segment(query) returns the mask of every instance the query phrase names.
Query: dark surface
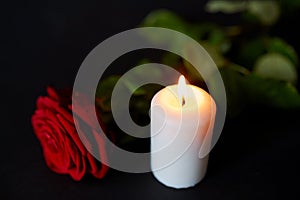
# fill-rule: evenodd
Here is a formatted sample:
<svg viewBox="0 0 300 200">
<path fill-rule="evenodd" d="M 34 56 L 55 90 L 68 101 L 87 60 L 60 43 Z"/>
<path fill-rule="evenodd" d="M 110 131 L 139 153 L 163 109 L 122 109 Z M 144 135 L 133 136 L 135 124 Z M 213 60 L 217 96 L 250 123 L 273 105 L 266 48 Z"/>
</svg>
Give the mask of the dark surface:
<svg viewBox="0 0 300 200">
<path fill-rule="evenodd" d="M 179 1 L 145 1 L 117 2 L 113 0 L 108 3 L 100 3 L 100 1 L 48 1 L 17 1 L 12 1 L 2 6 L 1 27 L 1 111 L 1 159 L 0 172 L 1 186 L 0 199 L 7 199 L 186 199 L 286 199 L 299 198 L 298 181 L 300 177 L 299 152 L 300 141 L 299 126 L 299 111 L 282 111 L 265 108 L 248 109 L 237 118 L 226 122 L 224 131 L 210 157 L 208 172 L 204 180 L 195 187 L 184 190 L 176 190 L 164 187 L 150 173 L 142 174 L 131 174 L 111 170 L 103 180 L 97 180 L 87 176 L 80 182 L 75 182 L 68 176 L 58 175 L 50 171 L 44 162 L 40 146 L 32 131 L 30 119 L 35 107 L 35 101 L 38 96 L 44 94 L 46 85 L 53 84 L 59 87 L 71 86 L 81 63 L 90 50 L 106 38 L 121 31 L 136 27 L 146 14 L 156 8 L 169 8 L 189 20 L 205 20 L 213 17 L 203 13 L 201 7 L 203 3 Z M 299 48 L 294 31 L 285 24 L 281 24 L 281 28 L 276 28 L 277 32 Z"/>
</svg>

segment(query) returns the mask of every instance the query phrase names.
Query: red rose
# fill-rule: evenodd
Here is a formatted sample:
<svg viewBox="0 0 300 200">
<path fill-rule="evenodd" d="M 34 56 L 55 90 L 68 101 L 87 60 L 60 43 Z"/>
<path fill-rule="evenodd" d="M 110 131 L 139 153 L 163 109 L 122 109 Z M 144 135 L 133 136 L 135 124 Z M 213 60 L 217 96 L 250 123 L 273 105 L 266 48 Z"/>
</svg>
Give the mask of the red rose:
<svg viewBox="0 0 300 200">
<path fill-rule="evenodd" d="M 89 173 L 97 178 L 101 178 L 106 174 L 108 167 L 97 161 L 86 149 L 80 139 L 74 124 L 74 120 L 78 120 L 87 124 L 90 128 L 95 141 L 92 146 L 92 148 L 97 150 L 102 159 L 106 159 L 105 145 L 103 141 L 103 136 L 96 131 L 94 127 L 97 122 L 93 122 L 88 119 L 88 115 L 84 112 L 84 107 L 76 112 L 79 118 L 73 118 L 71 110 L 71 92 L 66 90 L 59 90 L 57 91 L 50 87 L 47 87 L 48 96 L 38 98 L 37 103 L 37 108 L 32 118 L 32 123 L 34 131 L 41 144 L 45 160 L 50 169 L 57 173 L 64 174 L 68 174 L 75 180 L 81 180 L 86 173 Z M 82 102 L 87 104 L 82 106 L 92 106 L 92 103 Z"/>
</svg>

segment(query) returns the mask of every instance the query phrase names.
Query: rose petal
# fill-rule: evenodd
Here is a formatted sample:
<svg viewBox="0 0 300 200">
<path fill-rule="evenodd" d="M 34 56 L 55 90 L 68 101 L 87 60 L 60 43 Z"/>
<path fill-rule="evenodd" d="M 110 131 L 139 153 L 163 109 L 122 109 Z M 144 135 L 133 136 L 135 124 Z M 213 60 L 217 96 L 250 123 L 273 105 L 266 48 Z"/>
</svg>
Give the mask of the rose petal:
<svg viewBox="0 0 300 200">
<path fill-rule="evenodd" d="M 63 125 L 63 126 L 66 130 L 67 134 L 68 133 L 72 140 L 76 145 L 80 151 L 80 152 L 82 155 L 86 155 L 86 150 L 79 137 L 74 126 L 74 125 L 69 124 L 69 122 L 64 119 L 61 115 L 57 114 L 57 117 Z"/>
<path fill-rule="evenodd" d="M 98 121 L 95 119 L 91 117 L 91 115 L 90 111 L 91 111 L 95 110 L 95 106 L 90 99 L 89 99 L 84 95 L 80 93 L 76 93 L 77 97 L 74 99 L 73 100 L 73 105 L 76 105 L 76 109 L 74 109 L 74 107 L 71 108 L 73 112 L 77 115 L 86 123 L 91 127 L 94 129 L 96 129 L 98 125 Z"/>
<path fill-rule="evenodd" d="M 106 163 L 107 163 L 107 156 L 106 154 L 104 141 L 102 137 L 104 135 L 100 135 L 98 132 L 94 131 L 93 130 L 93 134 L 97 142 L 98 152 L 102 161 Z M 108 166 L 102 163 L 100 169 L 98 166 L 97 168 L 93 165 L 96 163 L 92 162 L 91 163 L 91 158 L 90 160 L 92 169 L 91 168 L 91 173 L 94 177 L 99 178 L 103 178 L 107 172 L 109 168 Z"/>
<path fill-rule="evenodd" d="M 47 90 L 47 93 L 50 98 L 58 102 L 59 101 L 59 97 L 56 91 L 53 87 L 49 86 L 48 86 L 46 90 Z"/>
<path fill-rule="evenodd" d="M 68 111 L 60 106 L 58 102 L 54 101 L 51 99 L 47 97 L 39 97 L 37 101 L 37 109 L 42 110 L 49 110 L 55 114 L 56 113 L 60 113 L 66 119 L 71 123 L 74 123 L 73 120 L 72 114 Z"/>
<path fill-rule="evenodd" d="M 97 130 L 99 121 L 90 117 L 89 110 L 95 109 L 95 104 L 82 94 L 80 94 L 79 110 L 73 111 L 78 117 L 74 118 L 71 112 L 71 90 L 56 90 L 50 86 L 47 89 L 48 96 L 44 97 L 38 97 L 36 105 L 37 108 L 31 119 L 34 131 L 41 144 L 45 160 L 48 167 L 54 172 L 62 174 L 68 174 L 75 180 L 81 180 L 86 172 L 90 173 L 97 178 L 102 178 L 107 172 L 108 166 L 102 164 L 95 159 L 87 150 L 85 146 L 87 146 L 89 150 L 96 150 L 103 161 L 107 160 L 103 135 L 98 134 Z M 79 125 L 78 130 L 75 127 L 75 122 Z M 96 141 L 90 141 L 91 137 Z M 87 124 L 87 129 L 84 128 Z M 83 140 L 85 147 L 82 142 Z M 82 121 L 82 123 L 77 123 Z"/>
<path fill-rule="evenodd" d="M 67 151 L 69 152 L 70 156 L 71 159 L 69 164 L 68 171 L 71 176 L 73 179 L 78 181 L 82 179 L 82 178 L 86 172 L 86 163 L 84 157 L 79 153 L 77 148 L 75 144 L 71 142 L 70 142 L 66 144 Z"/>
<path fill-rule="evenodd" d="M 78 119 L 76 118 L 74 118 L 75 123 L 79 125 L 78 127 L 77 128 L 77 133 L 79 137 L 81 142 L 83 143 L 86 148 L 86 150 L 91 150 L 92 146 L 89 139 L 88 140 L 89 136 L 87 135 L 89 131 L 85 129 L 85 131 L 82 130 L 82 126 L 79 126 L 81 125 Z"/>
</svg>

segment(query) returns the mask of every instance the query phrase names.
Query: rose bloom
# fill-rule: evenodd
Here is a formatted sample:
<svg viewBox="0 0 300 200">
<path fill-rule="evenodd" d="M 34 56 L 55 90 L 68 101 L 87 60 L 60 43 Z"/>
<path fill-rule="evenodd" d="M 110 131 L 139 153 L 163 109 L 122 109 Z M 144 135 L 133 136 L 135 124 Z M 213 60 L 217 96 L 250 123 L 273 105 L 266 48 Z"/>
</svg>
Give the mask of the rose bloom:
<svg viewBox="0 0 300 200">
<path fill-rule="evenodd" d="M 102 178 L 108 172 L 108 167 L 95 159 L 87 150 L 81 141 L 78 134 L 79 133 L 86 142 L 84 143 L 98 153 L 102 160 L 106 160 L 106 155 L 105 146 L 103 138 L 104 137 L 103 133 L 100 134 L 95 127 L 97 127 L 96 122 L 91 121 L 88 117 L 89 116 L 85 111 L 84 107 L 93 105 L 89 102 L 81 102 L 82 108 L 75 112 L 78 117 L 73 118 L 71 104 L 71 90 L 55 90 L 49 86 L 47 89 L 48 96 L 43 96 L 38 98 L 35 112 L 32 118 L 32 123 L 34 131 L 41 145 L 47 166 L 53 171 L 60 174 L 69 174 L 73 179 L 78 181 L 82 179 L 85 174 L 90 174 L 97 178 Z M 89 128 L 94 141 L 90 144 L 91 137 L 89 136 L 89 140 L 83 137 L 87 134 L 81 129 L 77 131 L 74 124 L 75 119 L 80 124 L 84 123 Z"/>
</svg>

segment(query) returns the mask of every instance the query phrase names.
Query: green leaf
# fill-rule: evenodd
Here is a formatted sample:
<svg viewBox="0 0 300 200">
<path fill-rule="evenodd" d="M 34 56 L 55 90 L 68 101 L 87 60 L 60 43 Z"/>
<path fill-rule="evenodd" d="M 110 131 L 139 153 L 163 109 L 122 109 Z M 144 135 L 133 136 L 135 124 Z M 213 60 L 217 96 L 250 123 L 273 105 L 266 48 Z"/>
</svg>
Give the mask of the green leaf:
<svg viewBox="0 0 300 200">
<path fill-rule="evenodd" d="M 120 76 L 113 75 L 108 77 L 103 80 L 100 81 L 97 87 L 95 96 L 97 97 L 95 98 L 99 98 L 101 99 L 101 103 L 99 104 L 100 108 L 104 111 L 110 111 L 111 109 L 111 97 L 113 89 L 118 80 L 119 80 Z"/>
<path fill-rule="evenodd" d="M 141 24 L 140 26 L 153 27 L 162 27 L 172 29 L 178 31 L 187 35 L 191 37 L 196 40 L 208 40 L 212 44 L 219 44 L 226 39 L 226 35 L 221 28 L 214 24 L 210 23 L 193 24 L 189 23 L 174 13 L 170 11 L 166 10 L 155 10 L 148 14 Z M 154 41 L 158 41 L 162 37 L 154 34 L 147 36 Z M 171 39 L 176 39 L 175 37 Z"/>
<path fill-rule="evenodd" d="M 293 64 L 297 67 L 298 65 L 298 57 L 296 52 L 293 47 L 285 42 L 281 39 L 279 38 L 259 37 L 257 38 L 245 40 L 245 42 L 240 44 L 240 46 L 236 47 L 240 49 L 238 55 L 238 62 L 243 64 L 243 65 L 249 69 L 252 69 L 257 59 L 266 53 L 278 53 L 286 57 L 291 60 Z"/>
<path fill-rule="evenodd" d="M 218 67 L 223 67 L 225 63 L 225 59 L 221 53 L 219 51 L 218 47 L 215 45 L 211 45 L 207 42 L 201 42 L 202 47 L 204 48 L 213 60 Z M 191 80 L 194 82 L 199 82 L 203 81 L 203 79 L 201 75 L 194 67 L 191 63 L 184 59 L 183 62 L 184 65 L 186 69 L 186 73 L 190 80 Z M 186 48 L 181 51 L 183 51 L 183 55 L 192 59 L 193 60 L 198 60 L 196 59 L 200 56 L 197 54 L 196 55 L 194 50 L 190 48 Z"/>
<path fill-rule="evenodd" d="M 136 89 L 136 85 L 130 81 L 129 80 L 125 80 L 124 78 L 124 83 L 126 87 L 130 90 L 131 94 L 136 95 L 143 95 L 147 93 L 147 91 L 142 88 L 140 88 Z"/>
<path fill-rule="evenodd" d="M 207 40 L 210 36 L 211 32 L 212 32 L 217 29 L 219 30 L 220 29 L 216 24 L 204 22 L 205 23 L 193 24 L 186 23 L 187 27 L 186 26 L 187 32 L 186 34 L 192 37 L 197 40 Z"/>
<path fill-rule="evenodd" d="M 218 47 L 219 46 L 209 44 L 208 42 L 201 42 L 201 44 L 203 47 L 209 54 L 215 63 L 219 68 L 224 66 L 226 60 L 223 56 Z"/>
<path fill-rule="evenodd" d="M 256 39 L 252 39 L 246 40 L 248 41 L 237 48 L 239 48 L 238 57 L 238 62 L 240 63 L 248 69 L 252 69 L 253 66 L 256 60 L 266 52 L 265 47 L 264 40 L 266 39 L 262 38 L 254 38 Z"/>
<path fill-rule="evenodd" d="M 287 57 L 295 66 L 298 66 L 298 62 L 299 63 L 297 54 L 293 47 L 281 39 L 279 38 L 273 38 L 268 41 L 267 51 L 270 52 L 278 53 L 280 54 Z"/>
<path fill-rule="evenodd" d="M 118 80 L 119 80 L 120 76 L 112 75 L 100 81 L 97 87 L 95 97 L 96 95 L 96 106 L 100 114 L 100 116 L 102 120 L 106 125 L 110 126 L 114 126 L 113 121 L 113 117 L 111 111 L 111 98 L 113 89 Z"/>
<path fill-rule="evenodd" d="M 278 108 L 289 109 L 300 109 L 300 96 L 296 88 L 292 84 L 285 82 L 274 80 L 268 79 L 264 79 L 254 74 L 251 74 L 245 78 L 243 85 L 243 89 L 247 91 L 247 97 L 252 104 L 259 104 L 271 106 Z"/>
<path fill-rule="evenodd" d="M 286 15 L 290 15 L 295 13 L 293 12 L 299 12 L 300 6 L 300 0 L 283 0 L 279 1 L 282 13 Z"/>
<path fill-rule="evenodd" d="M 246 9 L 246 5 L 247 1 L 235 1 L 217 0 L 211 0 L 206 4 L 205 9 L 208 12 L 212 13 L 221 12 L 229 14 L 240 12 L 245 10 Z"/>
<path fill-rule="evenodd" d="M 262 24 L 267 25 L 271 25 L 276 23 L 280 15 L 280 8 L 278 2 L 273 0 L 266 0 L 262 1 L 254 0 L 253 1 L 249 1 L 247 4 L 247 8 L 248 12 L 256 16 Z"/>
<path fill-rule="evenodd" d="M 254 67 L 254 73 L 264 78 L 270 78 L 272 79 L 286 81 L 291 83 L 295 83 L 297 79 L 297 72 L 293 63 L 285 57 L 280 54 L 276 53 L 268 53 L 259 58 L 256 63 Z"/>
<path fill-rule="evenodd" d="M 162 27 L 171 29 L 176 30 L 180 32 L 186 32 L 186 23 L 183 21 L 184 20 L 174 13 L 170 11 L 161 9 L 163 10 L 157 10 L 153 11 L 145 17 L 142 23 L 141 22 L 141 26 L 152 27 Z"/>
<path fill-rule="evenodd" d="M 233 117 L 237 116 L 244 108 L 247 104 L 247 102 L 244 98 L 246 93 L 241 86 L 242 81 L 243 83 L 244 76 L 239 73 L 239 72 L 229 68 L 222 68 L 220 70 L 225 87 L 227 100 L 227 115 L 232 118 Z"/>
<path fill-rule="evenodd" d="M 262 105 L 285 109 L 300 109 L 300 96 L 296 88 L 290 83 L 276 80 L 269 79 L 265 79 L 254 74 L 249 74 L 247 75 L 243 74 L 231 67 L 229 67 L 220 69 L 225 86 L 227 98 L 228 108 L 228 116 L 233 117 L 240 113 L 246 105 Z"/>
<path fill-rule="evenodd" d="M 168 53 L 168 52 L 164 54 L 162 58 L 162 63 L 169 66 L 173 67 L 177 67 L 180 62 L 180 58 L 179 56 L 172 53 Z"/>
</svg>

